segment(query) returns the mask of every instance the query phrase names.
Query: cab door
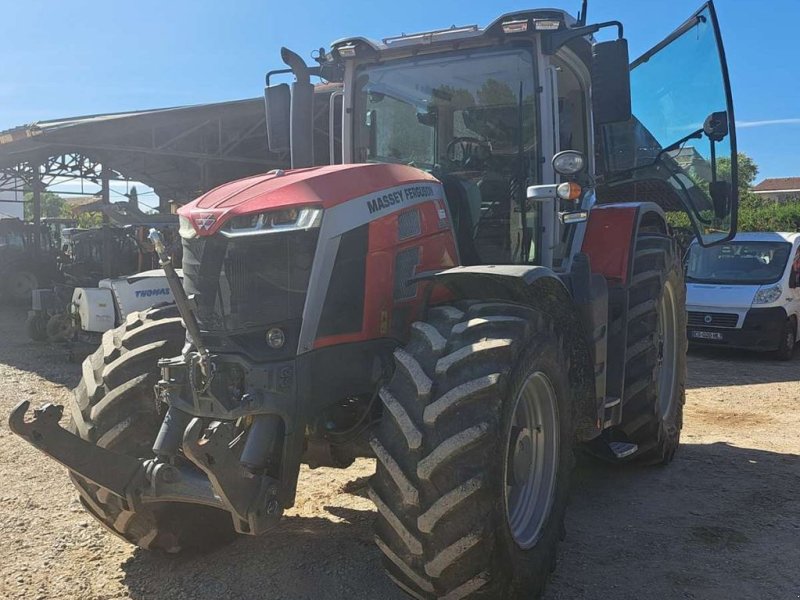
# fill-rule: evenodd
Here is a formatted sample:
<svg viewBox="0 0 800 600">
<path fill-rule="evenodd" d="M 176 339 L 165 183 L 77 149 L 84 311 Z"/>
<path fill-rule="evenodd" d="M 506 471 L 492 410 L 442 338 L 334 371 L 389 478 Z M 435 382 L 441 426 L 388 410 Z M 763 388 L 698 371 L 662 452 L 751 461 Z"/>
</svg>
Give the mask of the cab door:
<svg viewBox="0 0 800 600">
<path fill-rule="evenodd" d="M 702 245 L 727 241 L 735 235 L 738 200 L 735 123 L 727 66 L 716 14 L 712 2 L 708 2 L 670 35 L 631 64 L 631 95 L 633 116 L 629 121 L 603 125 L 600 130 L 606 195 L 617 201 L 654 201 L 667 211 L 684 210 L 688 215 L 691 226 Z"/>
</svg>

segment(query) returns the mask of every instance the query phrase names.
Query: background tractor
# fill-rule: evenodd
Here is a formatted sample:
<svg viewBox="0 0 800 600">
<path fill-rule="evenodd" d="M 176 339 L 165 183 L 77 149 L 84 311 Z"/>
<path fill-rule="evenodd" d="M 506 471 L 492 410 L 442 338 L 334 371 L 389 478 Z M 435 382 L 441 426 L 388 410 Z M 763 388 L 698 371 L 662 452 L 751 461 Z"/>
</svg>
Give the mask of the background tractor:
<svg viewBox="0 0 800 600">
<path fill-rule="evenodd" d="M 43 221 L 40 231 L 38 247 L 35 225 L 14 218 L 0 219 L 0 284 L 0 301 L 17 304 L 29 302 L 32 290 L 41 285 L 48 284 L 59 280 L 57 258 L 60 229 L 60 220 L 51 219 Z"/>
<path fill-rule="evenodd" d="M 614 462 L 670 463 L 679 445 L 685 382 L 685 291 L 682 268 L 664 211 L 687 210 L 702 245 L 728 239 L 736 231 L 736 163 L 727 180 L 716 167 L 720 159 L 736 157 L 733 109 L 716 15 L 709 3 L 630 67 L 620 22 L 587 25 L 585 3 L 580 19 L 556 10 L 528 10 L 502 16 L 486 27 L 458 27 L 373 41 L 358 37 L 339 40 L 310 67 L 293 51 L 281 51 L 295 82 L 266 88 L 269 143 L 291 152 L 292 168 L 223 185 L 181 209 L 183 286 L 158 231 L 152 236 L 177 303 L 131 316 L 86 360 L 72 406 L 69 432 L 57 425 L 63 408 L 47 405 L 26 422 L 27 400 L 10 415 L 10 429 L 68 467 L 85 508 L 105 526 L 142 548 L 172 552 L 217 546 L 238 533 L 256 535 L 270 530 L 294 501 L 300 464 L 346 468 L 357 456 L 375 457 L 378 466 L 368 491 L 378 510 L 375 539 L 390 578 L 415 598 L 531 598 L 542 590 L 562 536 L 573 450 L 577 444 Z M 618 36 L 598 43 L 592 35 L 610 26 Z M 327 82 L 315 94 L 312 76 Z"/>
<path fill-rule="evenodd" d="M 143 310 L 155 304 L 172 301 L 172 296 L 152 245 L 147 236 L 150 228 L 156 226 L 166 235 L 173 254 L 177 258 L 180 254 L 180 244 L 177 232 L 177 217 L 173 215 L 148 215 L 125 203 L 106 205 L 99 203 L 91 207 L 103 212 L 113 224 L 91 229 L 65 228 L 60 233 L 60 252 L 57 259 L 60 281 L 54 287 L 34 289 L 29 296 L 33 298 L 26 325 L 29 337 L 36 341 L 64 342 L 78 339 L 96 345 L 100 335 L 124 322 L 129 314 Z"/>
</svg>

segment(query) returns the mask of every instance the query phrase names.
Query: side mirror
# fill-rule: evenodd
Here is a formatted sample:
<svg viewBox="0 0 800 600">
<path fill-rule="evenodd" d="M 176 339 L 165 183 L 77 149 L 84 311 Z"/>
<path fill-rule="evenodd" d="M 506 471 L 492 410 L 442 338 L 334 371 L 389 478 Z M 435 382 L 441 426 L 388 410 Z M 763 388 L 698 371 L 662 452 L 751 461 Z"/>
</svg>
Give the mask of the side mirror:
<svg viewBox="0 0 800 600">
<path fill-rule="evenodd" d="M 720 142 L 729 134 L 728 121 L 728 115 L 727 111 L 712 112 L 705 120 L 703 126 L 703 131 L 708 138 L 713 142 Z"/>
<path fill-rule="evenodd" d="M 789 279 L 789 288 L 796 288 L 800 287 L 800 265 L 796 264 L 792 268 Z"/>
<path fill-rule="evenodd" d="M 289 84 L 284 83 L 265 87 L 266 126 L 269 150 L 276 153 L 285 152 L 290 149 L 290 116 L 291 96 Z"/>
<path fill-rule="evenodd" d="M 631 107 L 631 94 L 628 46 L 626 39 L 622 38 L 616 40 L 597 43 L 592 46 L 592 103 L 594 119 L 594 123 L 600 125 L 629 120 L 632 116 Z"/>
</svg>

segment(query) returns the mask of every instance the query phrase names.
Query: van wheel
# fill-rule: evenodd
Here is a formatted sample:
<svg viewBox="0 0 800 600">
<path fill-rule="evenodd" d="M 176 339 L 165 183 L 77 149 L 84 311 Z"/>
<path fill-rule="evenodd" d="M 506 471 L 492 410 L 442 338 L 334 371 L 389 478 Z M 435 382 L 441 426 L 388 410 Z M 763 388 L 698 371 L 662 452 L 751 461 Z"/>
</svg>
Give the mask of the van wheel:
<svg viewBox="0 0 800 600">
<path fill-rule="evenodd" d="M 775 353 L 775 357 L 780 360 L 787 361 L 792 359 L 794 352 L 797 329 L 797 323 L 792 319 L 787 319 L 787 320 L 781 332 L 779 346 Z"/>
</svg>

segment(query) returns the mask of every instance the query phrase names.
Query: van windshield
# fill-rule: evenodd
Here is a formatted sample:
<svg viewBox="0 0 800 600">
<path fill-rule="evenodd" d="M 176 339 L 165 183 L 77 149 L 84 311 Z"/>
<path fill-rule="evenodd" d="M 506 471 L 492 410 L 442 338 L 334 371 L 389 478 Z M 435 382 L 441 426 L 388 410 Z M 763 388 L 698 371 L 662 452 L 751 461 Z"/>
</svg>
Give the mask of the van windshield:
<svg viewBox="0 0 800 600">
<path fill-rule="evenodd" d="M 694 283 L 737 284 L 763 284 L 774 283 L 780 280 L 784 272 L 791 249 L 791 244 L 787 242 L 734 241 L 726 244 L 704 248 L 694 243 L 690 249 L 687 261 L 687 281 Z"/>
</svg>

